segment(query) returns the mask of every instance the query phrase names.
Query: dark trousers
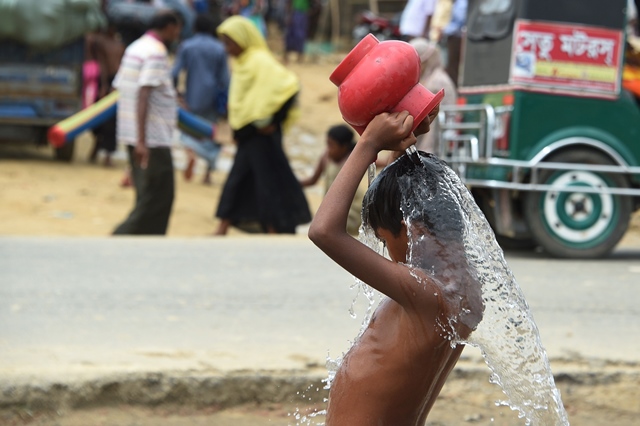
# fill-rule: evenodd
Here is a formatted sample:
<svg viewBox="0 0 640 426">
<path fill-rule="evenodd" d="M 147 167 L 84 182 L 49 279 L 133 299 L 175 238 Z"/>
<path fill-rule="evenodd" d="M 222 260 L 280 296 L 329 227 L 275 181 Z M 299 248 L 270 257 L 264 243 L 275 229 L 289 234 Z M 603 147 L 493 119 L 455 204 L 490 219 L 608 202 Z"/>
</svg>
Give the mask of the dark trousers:
<svg viewBox="0 0 640 426">
<path fill-rule="evenodd" d="M 459 84 L 458 77 L 459 79 L 459 70 L 461 58 L 461 45 L 462 41 L 460 36 L 449 36 L 447 39 L 447 53 L 448 61 L 446 71 L 456 86 L 456 88 Z"/>
<path fill-rule="evenodd" d="M 95 150 L 102 149 L 106 151 L 111 154 L 115 151 L 117 146 L 116 141 L 116 116 L 108 120 L 93 130 L 95 138 L 96 145 Z"/>
<path fill-rule="evenodd" d="M 143 170 L 134 160 L 134 146 L 128 146 L 129 161 L 131 169 L 131 175 L 136 193 L 135 205 L 128 218 L 115 229 L 113 235 L 162 235 L 166 234 L 174 197 L 174 173 L 170 148 L 150 148 L 148 166 Z"/>
</svg>

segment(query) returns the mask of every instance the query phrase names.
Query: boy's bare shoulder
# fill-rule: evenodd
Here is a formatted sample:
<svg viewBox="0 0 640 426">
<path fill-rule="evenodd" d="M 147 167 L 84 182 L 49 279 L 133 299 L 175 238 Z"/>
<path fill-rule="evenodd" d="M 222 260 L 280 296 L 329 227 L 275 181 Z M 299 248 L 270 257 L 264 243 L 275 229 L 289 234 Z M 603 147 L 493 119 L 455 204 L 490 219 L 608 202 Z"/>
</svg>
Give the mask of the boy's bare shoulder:
<svg viewBox="0 0 640 426">
<path fill-rule="evenodd" d="M 430 307 L 436 307 L 441 303 L 440 290 L 439 284 L 435 277 L 431 276 L 421 269 L 402 263 L 398 263 L 399 275 L 397 283 L 401 288 L 406 297 L 404 298 L 409 304 L 397 301 L 406 308 L 415 308 L 419 305 L 421 308 Z"/>
</svg>

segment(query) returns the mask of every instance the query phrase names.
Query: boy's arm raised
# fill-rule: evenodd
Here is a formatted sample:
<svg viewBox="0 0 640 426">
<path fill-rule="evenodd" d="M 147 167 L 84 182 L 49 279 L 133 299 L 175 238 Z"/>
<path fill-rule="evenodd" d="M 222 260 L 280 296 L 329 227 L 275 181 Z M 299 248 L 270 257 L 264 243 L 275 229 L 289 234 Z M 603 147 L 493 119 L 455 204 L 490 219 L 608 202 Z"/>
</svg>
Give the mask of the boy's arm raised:
<svg viewBox="0 0 640 426">
<path fill-rule="evenodd" d="M 346 230 L 347 217 L 350 205 L 359 184 L 369 165 L 374 162 L 379 151 L 384 150 L 404 150 L 415 142 L 415 137 L 411 132 L 413 118 L 406 111 L 398 113 L 384 113 L 376 116 L 368 126 L 325 196 L 311 224 L 308 237 L 323 251 L 337 263 L 356 277 L 403 305 L 408 301 L 407 287 L 402 283 L 415 282 L 406 267 L 391 261 L 378 254 L 348 234 Z"/>
</svg>

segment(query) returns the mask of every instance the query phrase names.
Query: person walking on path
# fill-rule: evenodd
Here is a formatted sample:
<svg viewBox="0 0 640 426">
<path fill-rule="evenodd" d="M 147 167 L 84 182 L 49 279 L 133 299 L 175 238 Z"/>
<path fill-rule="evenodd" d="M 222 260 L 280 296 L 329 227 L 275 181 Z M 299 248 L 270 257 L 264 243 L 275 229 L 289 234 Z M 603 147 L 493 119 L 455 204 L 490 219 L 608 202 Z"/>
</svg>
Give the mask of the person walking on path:
<svg viewBox="0 0 640 426">
<path fill-rule="evenodd" d="M 220 100 L 226 99 L 229 82 L 229 75 L 226 55 L 223 44 L 214 37 L 215 31 L 215 24 L 212 18 L 206 15 L 198 15 L 195 22 L 195 35 L 182 43 L 178 50 L 172 73 L 174 84 L 177 88 L 179 75 L 183 69 L 186 73 L 186 87 L 184 99 L 184 103 L 187 110 L 207 120 L 215 123 L 222 114 Z M 211 172 L 215 169 L 215 164 L 221 148 L 220 144 L 210 139 L 197 139 L 182 132 L 181 141 L 187 150 L 188 158 L 187 166 L 185 170 L 185 177 L 188 181 L 192 175 L 195 162 L 195 153 L 207 161 L 207 169 L 202 183 L 209 184 Z"/>
<path fill-rule="evenodd" d="M 268 7 L 267 0 L 234 0 L 231 9 L 233 15 L 239 15 L 248 19 L 258 28 L 262 35 L 266 37 L 267 33 L 267 26 L 264 18 L 264 14 Z"/>
<path fill-rule="evenodd" d="M 221 220 L 214 235 L 225 235 L 230 226 L 242 227 L 246 224 L 258 224 L 260 231 L 270 233 L 295 233 L 296 226 L 311 221 L 311 216 L 303 190 L 292 170 L 283 149 L 282 138 L 284 124 L 297 109 L 294 104 L 300 88 L 297 76 L 281 64 L 272 54 L 259 30 L 246 18 L 239 16 L 231 16 L 218 27 L 218 34 L 232 60 L 228 108 L 228 120 L 238 147 L 233 165 L 223 189 L 216 215 Z"/>
<path fill-rule="evenodd" d="M 420 58 L 421 64 L 421 74 L 420 83 L 433 93 L 436 93 L 444 88 L 445 93 L 440 105 L 445 106 L 455 105 L 457 101 L 457 92 L 456 87 L 452 80 L 444 69 L 441 58 L 440 49 L 436 43 L 429 41 L 424 38 L 415 38 L 409 42 L 416 50 Z M 437 153 L 439 145 L 439 125 L 436 119 L 432 126 L 432 130 L 426 134 L 418 136 L 417 149 L 431 153 Z"/>
<path fill-rule="evenodd" d="M 403 39 L 407 41 L 416 37 L 425 37 L 428 35 L 430 27 L 430 21 L 435 9 L 436 0 L 409 0 L 404 9 L 401 15 L 399 30 Z"/>
<path fill-rule="evenodd" d="M 120 93 L 117 116 L 117 135 L 120 142 L 127 145 L 132 178 L 136 193 L 135 205 L 128 218 L 115 229 L 114 234 L 165 235 L 174 198 L 174 175 L 171 151 L 173 132 L 176 126 L 177 109 L 176 94 L 171 77 L 166 44 L 171 44 L 179 38 L 182 24 L 175 12 L 161 11 L 153 17 L 149 31 L 129 46 L 126 50 L 120 67 L 114 81 L 114 86 Z"/>
<path fill-rule="evenodd" d="M 462 37 L 463 29 L 466 23 L 466 19 L 468 3 L 468 0 L 455 0 L 453 4 L 450 22 L 444 27 L 442 35 L 446 38 L 447 54 L 447 63 L 446 70 L 449 75 L 456 86 L 459 84 L 459 72 L 462 48 Z"/>
<path fill-rule="evenodd" d="M 448 25 L 451 20 L 453 0 L 436 0 L 434 11 L 431 18 L 428 39 L 437 43 L 439 43 L 442 38 L 443 29 Z"/>
<path fill-rule="evenodd" d="M 297 53 L 297 59 L 300 64 L 304 59 L 304 50 L 307 37 L 308 25 L 309 18 L 308 13 L 310 9 L 310 0 L 286 0 L 286 18 L 285 41 L 284 63 L 287 64 L 289 59 L 289 54 L 293 52 Z"/>
</svg>

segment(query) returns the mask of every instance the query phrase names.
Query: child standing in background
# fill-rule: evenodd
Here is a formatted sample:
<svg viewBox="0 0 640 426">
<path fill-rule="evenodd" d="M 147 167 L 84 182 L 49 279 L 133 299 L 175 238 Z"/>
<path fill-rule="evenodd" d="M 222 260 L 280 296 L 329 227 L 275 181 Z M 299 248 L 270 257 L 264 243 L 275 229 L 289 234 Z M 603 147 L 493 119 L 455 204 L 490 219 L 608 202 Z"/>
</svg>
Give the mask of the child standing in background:
<svg viewBox="0 0 640 426">
<path fill-rule="evenodd" d="M 303 187 L 308 187 L 316 184 L 324 172 L 325 178 L 325 183 L 324 194 L 327 192 L 355 146 L 354 131 L 346 125 L 342 124 L 333 126 L 328 130 L 326 142 L 327 146 L 325 151 L 318 162 L 313 175 L 309 178 L 305 179 L 300 182 Z M 361 223 L 361 217 L 362 201 L 366 190 L 366 186 L 363 180 L 357 190 L 350 208 L 347 223 L 347 232 L 357 237 Z"/>
</svg>

